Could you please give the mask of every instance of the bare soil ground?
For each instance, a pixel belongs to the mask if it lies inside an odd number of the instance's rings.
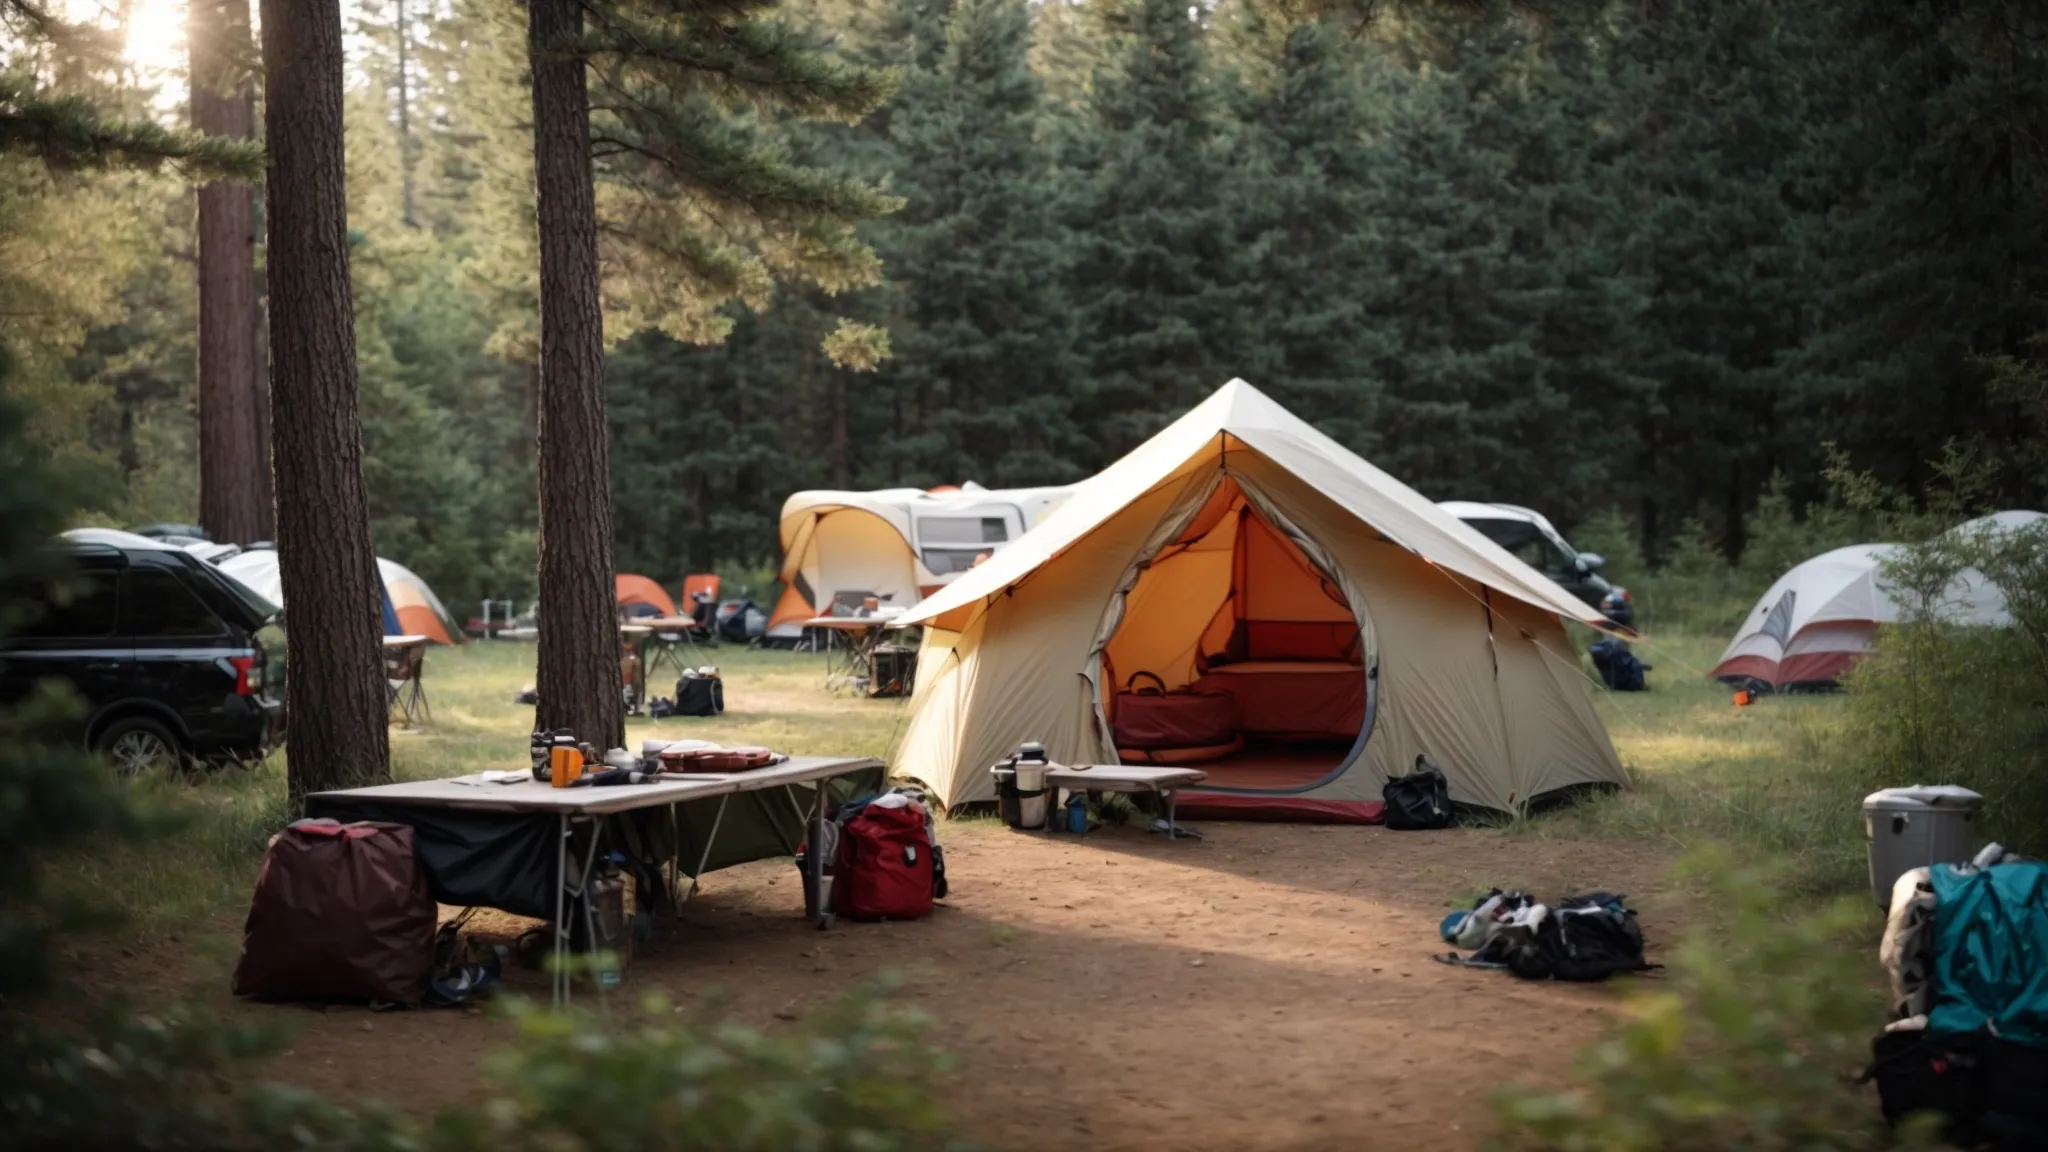
[[[1138,828],[1108,827],[1084,837],[1016,833],[983,821],[941,825],[955,894],[931,919],[908,924],[839,924],[821,933],[801,920],[798,878],[788,861],[765,862],[708,876],[701,894],[632,961],[627,990],[660,990],[679,1000],[719,990],[735,1019],[771,1028],[869,977],[891,970],[903,977],[901,999],[933,1017],[932,1038],[959,1060],[944,1097],[969,1136],[997,1148],[1188,1149],[1467,1148],[1490,1129],[1486,1096],[1504,1082],[1552,1080],[1617,1009],[1616,988],[1532,983],[1431,962],[1440,917],[1494,884],[1552,895],[1599,886],[1625,892],[1640,906],[1652,950],[1675,936],[1683,905],[1663,852],[1615,841],[1568,843],[1479,829],[1404,834],[1383,829],[1204,823],[1207,840],[1167,842]],[[294,1041],[264,1072],[353,1104],[374,1098],[423,1113],[474,1090],[480,1057],[506,1039],[505,1025],[488,1015],[451,1010],[388,1013],[233,1004],[231,1016],[292,1028]],[[130,952],[104,972],[136,995],[184,965]],[[511,986],[544,997],[545,977],[522,971]],[[485,931],[516,932],[520,924],[501,920]]]

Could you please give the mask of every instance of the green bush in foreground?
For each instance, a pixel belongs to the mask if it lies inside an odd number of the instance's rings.
[[[1852,724],[1857,749],[1875,777],[1887,784],[1954,783],[1976,790],[1986,798],[1980,823],[1985,834],[2031,856],[2048,852],[2048,526],[2037,525],[2013,531],[1942,532],[1907,546],[1883,571],[1902,602],[1902,620],[1880,632],[1877,653],[1850,676]],[[2011,627],[1970,626],[1955,620],[1958,591],[1982,579],[2002,589]]]
[[[1883,998],[1872,978],[1875,948],[1844,944],[1867,915],[1847,900],[1792,917],[1776,888],[1760,873],[1735,868],[1723,853],[1690,860],[1684,870],[1702,879],[1713,903],[1712,927],[1697,931],[1661,957],[1669,968],[1632,991],[1626,1018],[1613,1035],[1581,1052],[1572,1086],[1560,1091],[1504,1090],[1493,1101],[1505,1148],[1556,1152],[1687,1152],[1691,1150],[1844,1150],[1935,1146],[1919,1132],[1891,1133],[1883,1123],[1873,1096],[1852,1081],[1869,1060],[1871,1040],[1883,1018]]]
[[[886,1007],[881,988],[871,986],[804,1020],[785,1032],[768,1033],[724,1020],[716,1000],[688,1011],[651,996],[627,1019],[609,1022],[515,1005],[521,1040],[487,1061],[493,1095],[483,1105],[443,1115],[430,1146],[438,1152],[542,1152],[559,1148],[723,1152],[914,1152],[951,1146],[928,1087],[944,1060],[924,1045],[922,1018]]]

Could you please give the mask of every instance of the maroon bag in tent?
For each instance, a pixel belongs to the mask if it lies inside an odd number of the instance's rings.
[[[233,985],[234,994],[265,999],[416,1004],[426,997],[433,968],[438,909],[414,854],[413,829],[399,824],[363,822],[344,825],[328,819],[296,822],[272,838],[255,889]]]
[[[1139,673],[1132,677],[1131,690],[1116,694],[1111,731],[1118,749],[1147,751],[1228,745],[1236,739],[1241,720],[1237,700],[1227,693],[1205,693],[1189,691],[1166,692],[1152,673]],[[1146,690],[1136,687],[1140,679],[1150,679],[1156,687]]]

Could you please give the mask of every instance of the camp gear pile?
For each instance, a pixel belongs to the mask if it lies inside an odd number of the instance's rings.
[[[1524,893],[1494,889],[1470,911],[1451,914],[1439,927],[1444,941],[1473,954],[1444,953],[1433,957],[1442,963],[1468,967],[1505,969],[1520,978],[1599,982],[1621,973],[1641,972],[1657,967],[1646,960],[1644,939],[1635,914],[1619,893],[1598,892],[1569,896],[1549,906]]]
[[[1866,1079],[1875,1082],[1884,1116],[1893,1122],[1922,1111],[1942,1116],[1950,1140],[1959,1145],[2007,1149],[2043,1148],[2048,1125],[2048,1025],[2048,863],[2020,860],[1993,844],[1967,864],[1939,864],[1906,872],[1895,884],[1891,909],[1879,954],[1891,984],[1893,1020],[1876,1039]]]

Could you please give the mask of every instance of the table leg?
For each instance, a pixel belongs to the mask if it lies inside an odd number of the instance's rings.
[[[559,1010],[568,999],[564,982],[567,969],[567,941],[565,903],[568,881],[567,869],[569,836],[569,815],[565,812],[559,817],[558,838],[556,902],[553,923],[552,976],[551,993],[554,1007]]]
[[[709,857],[714,847],[731,794],[727,793],[720,795],[720,803],[714,818],[713,826],[707,838],[696,869],[691,878],[691,883],[684,897],[684,901],[699,891],[701,876],[707,865]]]
[[[817,843],[813,844],[809,862],[812,891],[816,893],[818,901],[816,927],[820,930],[828,929],[833,920],[829,900],[830,894],[826,887],[826,869],[821,834]],[[814,828],[822,833],[826,817],[827,780],[821,779],[815,782]]]
[[[586,939],[595,942],[594,910],[587,898],[588,882],[595,865],[595,857],[603,838],[604,816],[592,817],[591,839],[580,874],[572,886],[567,873],[572,816],[565,812],[560,818],[557,862],[559,883],[557,887],[553,963],[555,976],[552,985],[555,1007],[559,1008],[571,1002],[573,981],[572,960],[572,931],[568,917],[577,911],[568,903],[580,899],[586,924]],[[601,981],[599,985],[601,998],[603,990]]]
[[[682,898],[681,848],[680,844],[678,804],[671,803],[667,808],[671,830],[671,852],[669,886],[669,893],[673,913],[679,917]]]
[[[586,943],[592,947],[591,958],[593,962],[591,974],[598,993],[601,1006],[608,1003],[608,994],[602,972],[598,970],[596,958],[596,922],[594,902],[590,897],[590,882],[595,864],[595,858],[602,841],[606,817],[598,816],[593,819],[591,831],[591,843],[586,855],[584,868],[579,879],[579,894],[583,908],[586,927]]]

